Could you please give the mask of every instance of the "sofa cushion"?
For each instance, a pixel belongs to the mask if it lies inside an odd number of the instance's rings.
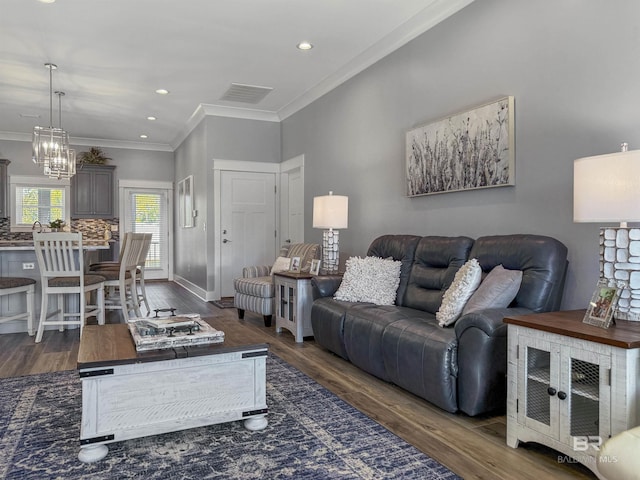
[[[460,316],[467,302],[481,283],[482,275],[481,267],[476,259],[470,259],[457,272],[452,283],[445,293],[443,297],[442,303],[436,315],[436,319],[441,327],[448,326],[454,323]]]
[[[428,236],[420,239],[415,252],[415,258],[413,262],[405,296],[398,298],[398,304],[404,306],[429,312],[434,315],[441,305],[443,294],[451,284],[457,271],[468,259],[474,241],[467,237],[452,237]]]
[[[486,276],[469,300],[463,310],[462,315],[475,311],[491,308],[507,308],[519,291],[523,275],[521,270],[507,270],[501,264],[492,269],[490,273]]]
[[[404,305],[404,300],[417,246],[421,237],[413,235],[384,235],[375,239],[371,244],[367,252],[367,256],[371,256],[383,258],[391,258],[402,262],[400,277],[400,281],[396,295],[396,304],[400,305]]]
[[[535,312],[552,311],[560,308],[567,264],[567,248],[559,241],[550,237],[527,234],[515,234],[511,235],[480,237],[475,241],[470,256],[478,260],[484,272],[488,272],[501,263],[506,269],[523,271],[523,276],[520,288],[512,306],[527,308]]]
[[[351,362],[363,370],[384,380],[388,380],[384,363],[382,351],[382,336],[388,325],[403,319],[417,317],[421,315],[434,316],[427,313],[393,305],[378,306],[371,304],[360,304],[354,304],[347,310],[344,322],[344,343],[346,351]]]
[[[409,318],[396,321],[385,328],[382,338],[383,359],[388,380],[409,391],[450,412],[458,411],[457,388],[457,339],[453,329],[441,329],[432,314],[431,317]]]
[[[334,299],[351,302],[366,302],[378,305],[394,305],[396,294],[400,279],[400,272],[401,262],[390,259],[384,259],[376,257],[351,257],[346,262],[346,270],[340,286],[334,297]]]
[[[271,276],[262,276],[264,277],[246,278],[238,278],[234,279],[234,286],[235,292],[260,298],[273,298],[275,295],[275,287]]]

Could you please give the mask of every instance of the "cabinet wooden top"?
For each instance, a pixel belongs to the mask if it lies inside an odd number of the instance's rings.
[[[299,273],[287,271],[280,271],[282,272],[277,272],[273,274],[275,275],[297,280],[300,279],[310,279],[314,276],[308,273]]]
[[[626,349],[640,348],[640,322],[616,320],[616,324],[607,329],[591,325],[582,322],[586,310],[572,310],[508,317],[504,319],[504,323],[516,325],[557,334],[581,339],[597,343],[604,344]]]
[[[131,364],[168,360],[189,357],[220,354],[251,349],[268,349],[268,344],[243,344],[240,339],[225,335],[225,341],[219,344],[179,347],[141,352],[137,352],[127,324],[108,324],[106,325],[88,325],[84,327],[78,354],[78,369]]]

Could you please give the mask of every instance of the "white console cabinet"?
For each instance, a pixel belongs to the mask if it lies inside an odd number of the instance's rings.
[[[508,328],[508,373],[507,444],[515,449],[520,441],[544,444],[564,454],[567,461],[578,461],[590,469],[600,478],[596,463],[599,446],[609,437],[639,424],[640,420],[638,380],[640,359],[640,322],[619,321],[608,330],[582,323],[584,311],[565,311],[505,318]]]

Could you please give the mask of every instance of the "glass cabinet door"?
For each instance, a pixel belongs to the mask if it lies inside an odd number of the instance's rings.
[[[527,337],[520,337],[518,366],[519,370],[519,378],[524,380],[518,384],[519,392],[518,421],[531,429],[557,439],[559,435],[558,410],[558,396],[560,376],[558,371],[559,365],[559,345]]]
[[[560,441],[583,448],[587,445],[595,451],[603,441],[609,437],[610,431],[610,377],[611,373],[610,364],[610,357],[575,348],[567,348],[563,353],[561,370],[567,396],[562,406],[566,409],[567,414],[561,416],[563,437]]]

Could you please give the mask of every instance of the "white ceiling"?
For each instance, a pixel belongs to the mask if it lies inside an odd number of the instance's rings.
[[[62,122],[74,145],[94,145],[173,150],[202,116],[209,114],[280,121],[472,2],[467,0],[60,0],[48,5],[34,0],[0,0],[0,139],[30,140],[34,125],[49,126],[49,71],[43,65],[49,61],[59,67],[53,73],[53,89],[67,93],[62,99]],[[250,104],[220,100],[233,82],[274,88],[260,103]],[[302,39],[313,43],[314,49],[304,52],[295,47]],[[58,126],[58,99],[54,94],[53,125]],[[167,88],[171,94],[163,96],[154,93],[157,88]],[[157,116],[157,121],[146,120],[147,116]],[[142,141],[140,134],[149,135]]]

